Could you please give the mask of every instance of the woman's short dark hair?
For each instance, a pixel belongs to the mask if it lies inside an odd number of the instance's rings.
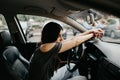
[[[42,31],[41,42],[44,43],[48,43],[56,41],[58,37],[61,30],[63,30],[62,26],[59,24],[55,22],[51,22],[47,23],[44,27]]]

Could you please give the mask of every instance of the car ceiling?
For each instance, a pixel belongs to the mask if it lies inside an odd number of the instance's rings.
[[[81,11],[89,8],[90,7],[97,9],[99,9],[108,13],[111,13],[117,16],[119,16],[120,12],[120,1],[118,0],[0,0],[0,11],[9,12],[11,12],[15,11],[13,12],[21,13],[26,12],[31,10],[31,12],[41,12],[41,14],[46,14],[44,13],[49,14],[49,13],[52,14],[50,13],[60,16],[64,16],[69,14],[76,10],[81,10]],[[117,10],[117,14],[116,12]]]
[[[13,12],[16,13],[14,12],[19,13],[24,13],[28,11],[30,11],[34,13],[37,12],[38,14],[38,12],[42,14],[52,14],[60,16],[64,16],[69,14],[75,11],[76,10],[73,10],[71,6],[67,6],[63,4],[60,0],[0,0],[0,11],[5,13],[9,13]]]

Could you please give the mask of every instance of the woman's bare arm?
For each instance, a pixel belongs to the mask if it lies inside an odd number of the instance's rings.
[[[60,53],[61,53],[74,47],[81,44],[82,43],[88,40],[93,37],[93,33],[91,33],[86,35],[82,36],[84,35],[80,36],[75,36],[71,39],[62,41],[62,46],[59,52]]]
[[[99,29],[91,29],[93,30],[89,30],[85,32],[75,36],[71,39],[70,40],[66,40],[62,41],[62,47],[59,52],[60,53],[70,49],[78,45],[79,45],[84,42],[92,38],[93,36],[94,38],[97,37],[98,38],[103,36],[104,33],[103,30]]]

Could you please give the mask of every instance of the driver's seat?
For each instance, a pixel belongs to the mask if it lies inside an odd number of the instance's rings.
[[[0,41],[2,41],[1,44],[2,42],[1,46],[2,44],[3,50],[2,54],[5,64],[6,68],[8,72],[14,80],[25,80],[27,78],[29,67],[29,61],[24,58],[15,46],[12,45],[12,42],[11,37],[9,32],[5,31],[1,32],[0,33]]]

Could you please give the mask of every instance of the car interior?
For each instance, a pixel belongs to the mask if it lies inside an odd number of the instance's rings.
[[[22,29],[20,21],[21,16],[20,15],[18,19],[18,15],[22,14],[23,15],[25,20],[27,19],[29,15],[46,17],[47,18],[54,19],[62,22],[66,24],[71,26],[72,28],[76,29],[81,33],[86,31],[87,29],[78,23],[75,19],[76,19],[81,16],[86,18],[88,15],[90,18],[90,23],[94,22],[95,18],[94,14],[98,14],[97,12],[92,10],[93,9],[104,13],[111,14],[115,16],[120,17],[120,1],[118,0],[112,0],[114,1],[106,0],[55,0],[0,0],[0,14],[3,16],[7,25],[8,30],[0,30],[0,79],[3,80],[27,80],[28,75],[29,71],[29,60],[32,55],[37,47],[39,47],[39,42],[33,42],[27,41],[27,39],[26,35]],[[72,72],[73,71],[77,69],[79,69],[80,75],[85,76],[86,76],[87,80],[120,80],[120,41],[116,42],[105,41],[104,38],[100,38],[102,39],[91,39],[72,49],[67,51],[62,54],[59,55],[61,62],[60,61],[61,65],[62,66],[66,64],[68,65],[68,70]],[[70,63],[72,62],[76,64],[71,70],[70,66]],[[30,33],[30,37],[34,35]],[[3,18],[0,18],[0,20],[3,20]],[[1,22],[0,23],[0,29],[1,27]],[[45,20],[42,17],[43,21]],[[76,14],[79,13],[79,15]]]

